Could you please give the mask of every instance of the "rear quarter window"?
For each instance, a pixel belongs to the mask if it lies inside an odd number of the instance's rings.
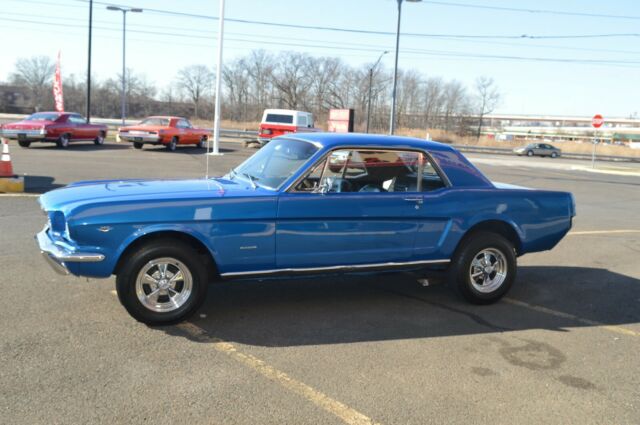
[[[265,121],[265,122],[269,123],[286,124],[293,124],[293,115],[277,114],[267,114]]]

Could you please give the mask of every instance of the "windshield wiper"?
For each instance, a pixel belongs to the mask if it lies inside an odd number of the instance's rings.
[[[254,190],[255,189],[259,186],[255,182],[259,179],[254,176],[253,176],[248,173],[240,173],[244,176],[249,180]]]

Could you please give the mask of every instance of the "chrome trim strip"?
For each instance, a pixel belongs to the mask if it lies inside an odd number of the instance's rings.
[[[423,260],[404,262],[397,262],[377,263],[367,264],[345,265],[321,267],[301,268],[292,268],[276,269],[256,271],[237,272],[221,273],[220,277],[233,277],[257,275],[268,275],[282,273],[305,273],[325,271],[355,270],[381,268],[388,268],[428,264],[445,264],[450,263],[450,259],[441,259],[437,260]]]
[[[119,132],[119,138],[129,142],[157,142],[161,139],[159,135],[143,134],[132,134],[128,132]],[[141,140],[134,140],[139,139]]]
[[[71,252],[61,247],[54,242],[47,233],[48,229],[46,227],[35,236],[38,243],[41,253],[47,261],[54,269],[57,272],[61,274],[69,274],[69,273],[64,262],[96,262],[103,261],[105,257],[103,254],[95,253]]]

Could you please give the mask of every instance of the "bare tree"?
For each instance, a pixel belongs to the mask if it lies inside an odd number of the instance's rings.
[[[495,84],[493,79],[485,76],[477,77],[475,84],[478,120],[478,125],[476,137],[479,139],[481,134],[484,116],[492,112],[500,101],[500,94]]]
[[[226,91],[228,102],[231,110],[231,114],[230,118],[236,120],[246,120],[248,102],[249,102],[249,88],[250,84],[248,75],[247,66],[244,59],[238,59],[224,67],[222,75]]]
[[[306,54],[293,52],[283,53],[275,69],[273,82],[277,90],[280,103],[288,108],[295,109],[307,106],[307,96],[312,83],[310,76],[311,69],[310,56]]]
[[[214,75],[205,65],[192,65],[184,68],[179,71],[177,77],[177,85],[193,103],[194,107],[194,114],[197,119],[199,116],[199,108],[202,100],[209,95],[212,88]]]
[[[34,107],[36,111],[39,111],[45,100],[46,93],[51,90],[53,77],[55,70],[55,64],[53,60],[46,56],[35,56],[30,58],[21,58],[16,61],[15,72],[11,74],[9,78],[11,83],[27,87]]]

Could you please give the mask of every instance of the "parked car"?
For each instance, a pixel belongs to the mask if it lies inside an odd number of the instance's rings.
[[[153,116],[145,119],[138,124],[131,126],[121,127],[119,130],[119,136],[121,140],[132,142],[135,149],[142,149],[144,144],[163,145],[170,151],[174,151],[178,145],[195,145],[200,148],[205,148],[210,133],[209,130],[195,127],[186,118],[170,116]]]
[[[263,145],[267,143],[275,137],[287,134],[303,132],[316,132],[321,131],[314,127],[313,115],[308,112],[280,109],[265,109],[259,129],[258,142]]]
[[[452,146],[419,139],[360,134],[310,133],[276,138],[222,178],[180,180],[113,180],[80,182],[43,194],[39,200],[50,221],[36,237],[44,257],[59,273],[104,278],[115,274],[118,299],[135,319],[150,324],[165,324],[185,319],[204,302],[208,282],[226,279],[277,278],[347,272],[411,271],[421,276],[447,277],[471,303],[486,304],[498,300],[511,288],[516,275],[517,257],[528,253],[552,249],[570,229],[576,208],[571,193],[530,189],[491,182]]]
[[[525,155],[530,156],[548,156],[554,158],[561,156],[561,149],[555,147],[549,144],[545,143],[530,143],[528,145],[514,149],[514,153],[515,153],[519,156]]]
[[[107,126],[100,124],[88,124],[85,118],[78,113],[58,112],[39,112],[31,115],[18,122],[6,124],[2,127],[2,136],[9,139],[17,140],[21,147],[28,148],[33,142],[55,142],[58,147],[65,148],[72,142],[81,141],[92,141],[97,145],[102,145],[107,135]]]

